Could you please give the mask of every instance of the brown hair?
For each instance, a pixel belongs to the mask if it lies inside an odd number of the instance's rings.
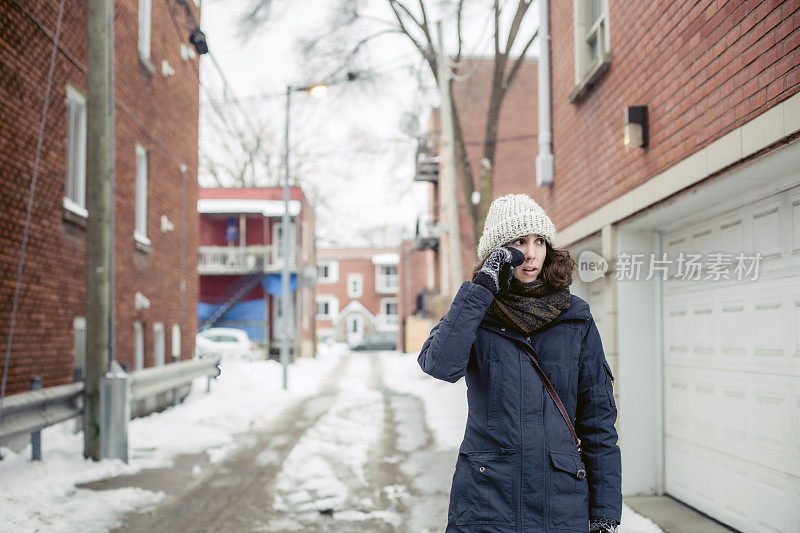
[[[546,255],[539,278],[546,284],[556,289],[560,289],[569,286],[575,266],[575,262],[571,257],[568,251],[553,248],[549,242],[545,241],[546,249]],[[477,263],[473,270],[472,275],[473,279],[483,266],[487,258]]]

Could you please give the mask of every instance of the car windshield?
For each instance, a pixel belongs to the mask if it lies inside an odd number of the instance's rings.
[[[211,335],[206,338],[214,342],[238,342],[238,339],[236,337],[227,335]]]

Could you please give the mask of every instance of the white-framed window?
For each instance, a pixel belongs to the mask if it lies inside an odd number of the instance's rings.
[[[142,145],[136,144],[136,165],[135,188],[135,219],[134,236],[137,241],[149,245],[150,241],[147,237],[147,214],[148,192],[148,152]]]
[[[319,295],[316,297],[317,311],[317,320],[333,320],[337,317],[338,311],[338,300],[336,297],[328,295]]]
[[[144,368],[144,350],[145,346],[144,339],[144,328],[142,322],[136,320],[133,325],[134,327],[134,370],[140,370]]]
[[[397,298],[382,298],[380,304],[380,314],[385,317],[386,322],[389,324],[396,324],[398,321],[398,302]]]
[[[88,212],[86,208],[86,168],[87,146],[87,123],[86,100],[85,96],[72,86],[67,84],[66,91],[67,123],[67,149],[66,168],[67,172],[64,202],[64,207],[81,216],[88,217]]]
[[[165,332],[163,323],[153,323],[153,346],[154,366],[163,366],[165,363]]]
[[[79,381],[84,379],[84,373],[86,354],[86,321],[85,317],[75,317],[73,321],[73,375],[74,381]]]
[[[359,273],[351,273],[347,275],[347,293],[348,297],[353,298],[359,298],[363,296],[363,275]]]
[[[380,264],[376,266],[376,292],[381,293],[392,293],[397,292],[399,283],[398,280],[397,265],[392,265]]]
[[[574,6],[575,76],[576,89],[571,97],[578,97],[607,67],[610,61],[610,45],[608,0],[573,0]]]
[[[173,324],[171,338],[172,352],[171,354],[173,358],[179,360],[181,353],[181,329],[179,324]]]
[[[338,282],[339,266],[337,261],[320,261],[318,264],[318,283],[325,284],[335,283]]]
[[[138,51],[139,55],[142,59],[149,60],[151,52],[152,15],[151,8],[151,0],[139,0],[138,23]]]

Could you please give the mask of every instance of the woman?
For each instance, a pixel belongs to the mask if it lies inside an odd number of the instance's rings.
[[[447,532],[615,532],[621,518],[621,461],[614,424],[617,414],[612,392],[612,376],[604,355],[601,340],[587,303],[568,291],[574,264],[568,252],[552,248],[556,229],[541,207],[527,195],[508,195],[496,199],[490,207],[477,251],[480,262],[470,282],[463,282],[446,316],[433,328],[418,357],[419,365],[430,375],[453,383],[465,375],[469,408],[467,423],[453,478],[448,516]]]

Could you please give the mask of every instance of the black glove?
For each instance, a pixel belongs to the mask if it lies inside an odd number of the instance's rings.
[[[490,252],[483,266],[473,278],[473,282],[481,285],[486,288],[494,294],[496,294],[502,290],[507,291],[513,276],[513,269],[523,263],[525,258],[524,253],[515,248],[509,247],[499,247]]]
[[[617,529],[618,523],[616,520],[608,518],[590,518],[590,533],[617,533]]]

